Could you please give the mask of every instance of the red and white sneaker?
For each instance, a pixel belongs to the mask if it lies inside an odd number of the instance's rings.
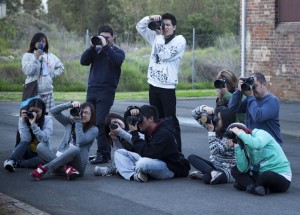
[[[37,169],[31,172],[30,174],[35,180],[39,181],[44,175],[47,171],[47,170],[44,166],[40,164]]]
[[[74,168],[70,166],[66,165],[64,171],[66,175],[68,180],[73,180],[78,177],[80,173]]]

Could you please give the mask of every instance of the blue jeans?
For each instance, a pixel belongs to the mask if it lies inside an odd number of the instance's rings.
[[[43,166],[50,172],[53,172],[58,171],[66,165],[68,165],[74,168],[79,172],[81,177],[84,174],[85,170],[85,166],[84,166],[82,161],[79,147],[75,146],[71,146],[58,157],[57,157],[47,144],[39,144],[37,149],[39,155],[47,164]]]
[[[145,157],[141,157],[139,154],[125,150],[126,149],[117,149],[119,150],[115,151],[114,158],[115,164],[119,174],[127,180],[130,180],[131,176],[135,174],[141,172],[146,174],[155,179],[170,179],[174,177],[174,173],[168,169],[166,163],[162,161],[157,159],[153,159]]]
[[[33,152],[30,148],[30,142],[25,141],[21,141],[15,148],[9,158],[10,159],[14,160],[15,162],[19,161],[20,167],[31,168],[35,168],[39,166],[41,164],[43,164],[43,160],[39,157],[37,153]]]

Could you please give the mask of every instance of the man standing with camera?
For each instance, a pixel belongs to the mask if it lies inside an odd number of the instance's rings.
[[[87,66],[91,65],[88,83],[87,96],[86,101],[92,103],[96,110],[96,125],[99,129],[99,133],[97,139],[98,148],[96,157],[90,162],[93,164],[107,163],[111,156],[110,154],[111,148],[105,136],[104,125],[104,121],[112,106],[114,101],[116,88],[117,88],[121,72],[121,67],[125,57],[124,51],[113,45],[113,38],[114,40],[113,30],[109,25],[101,25],[98,30],[98,36],[91,38],[91,46],[82,55],[80,61],[81,65]]]
[[[175,89],[178,82],[178,75],[180,63],[183,56],[186,45],[186,39],[181,35],[176,35],[175,33],[177,21],[174,15],[168,13],[161,15],[154,15],[145,17],[137,23],[136,28],[141,35],[152,47],[148,69],[148,73],[147,75],[149,86],[149,103],[157,108],[159,113],[159,118],[172,117],[174,126],[176,130],[176,140],[179,152],[181,152],[181,138],[179,122],[176,116],[176,96]]]
[[[257,72],[252,74],[249,78],[240,78],[238,85],[238,89],[234,92],[228,105],[229,108],[238,113],[246,113],[245,120],[245,125],[250,129],[256,128],[265,130],[273,136],[280,145],[284,144],[283,143],[280,133],[279,114],[280,105],[277,97],[268,91],[265,76],[261,73]],[[247,98],[242,99],[243,93]]]

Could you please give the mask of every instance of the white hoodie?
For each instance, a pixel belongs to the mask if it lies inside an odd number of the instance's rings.
[[[38,79],[38,93],[39,95],[43,95],[48,94],[53,92],[53,78],[58,76],[61,75],[64,70],[63,64],[61,62],[55,55],[49,52],[48,53],[44,53],[42,57],[38,60],[35,56],[34,53],[26,53],[23,55],[22,62],[22,69],[23,73],[27,76],[25,82],[25,84],[29,83]],[[43,64],[43,68],[41,73],[41,64]]]
[[[155,31],[149,29],[147,25],[151,22],[149,16],[145,17],[137,23],[136,28],[141,35],[152,47],[147,77],[148,79],[148,83],[156,87],[168,89],[175,89],[178,82],[178,75],[180,63],[184,53],[186,45],[186,39],[181,35],[177,35],[169,42],[165,45],[165,40],[163,35],[157,35]]]

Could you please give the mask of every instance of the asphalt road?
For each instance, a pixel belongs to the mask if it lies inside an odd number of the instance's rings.
[[[140,183],[132,181],[126,181],[118,176],[102,177],[94,177],[93,172],[95,165],[88,165],[85,176],[74,181],[68,181],[63,177],[48,175],[38,182],[29,177],[30,169],[18,169],[12,174],[0,167],[0,192],[33,206],[50,214],[61,215],[112,214],[226,214],[300,214],[300,201],[300,158],[299,154],[300,150],[299,126],[292,129],[297,129],[298,133],[292,136],[288,135],[283,136],[285,143],[284,150],[291,163],[293,174],[293,182],[288,192],[281,194],[273,194],[263,197],[251,195],[245,192],[239,192],[234,189],[231,184],[217,185],[204,185],[201,181],[197,181],[186,178],[158,181],[153,180],[146,183]],[[197,154],[208,159],[209,153],[206,130],[195,123],[190,114],[192,109],[199,105],[205,104],[214,106],[214,99],[190,99],[177,101],[177,114],[180,120],[182,133],[183,153],[187,156],[191,154]],[[4,162],[12,151],[15,143],[15,136],[17,125],[17,116],[19,103],[7,102],[0,102],[1,121],[0,126],[0,162]],[[292,110],[298,110],[299,105],[282,104],[282,108],[287,109],[282,115],[282,121],[291,121],[296,124],[300,118],[298,113],[296,120]],[[111,112],[123,113],[129,105],[137,105],[146,104],[146,101],[116,101]],[[51,142],[54,147],[58,145],[64,131],[54,118],[54,134]],[[289,134],[294,131],[285,124],[281,127]],[[90,155],[96,153],[96,142],[91,149]],[[294,116],[289,119],[290,115]]]

